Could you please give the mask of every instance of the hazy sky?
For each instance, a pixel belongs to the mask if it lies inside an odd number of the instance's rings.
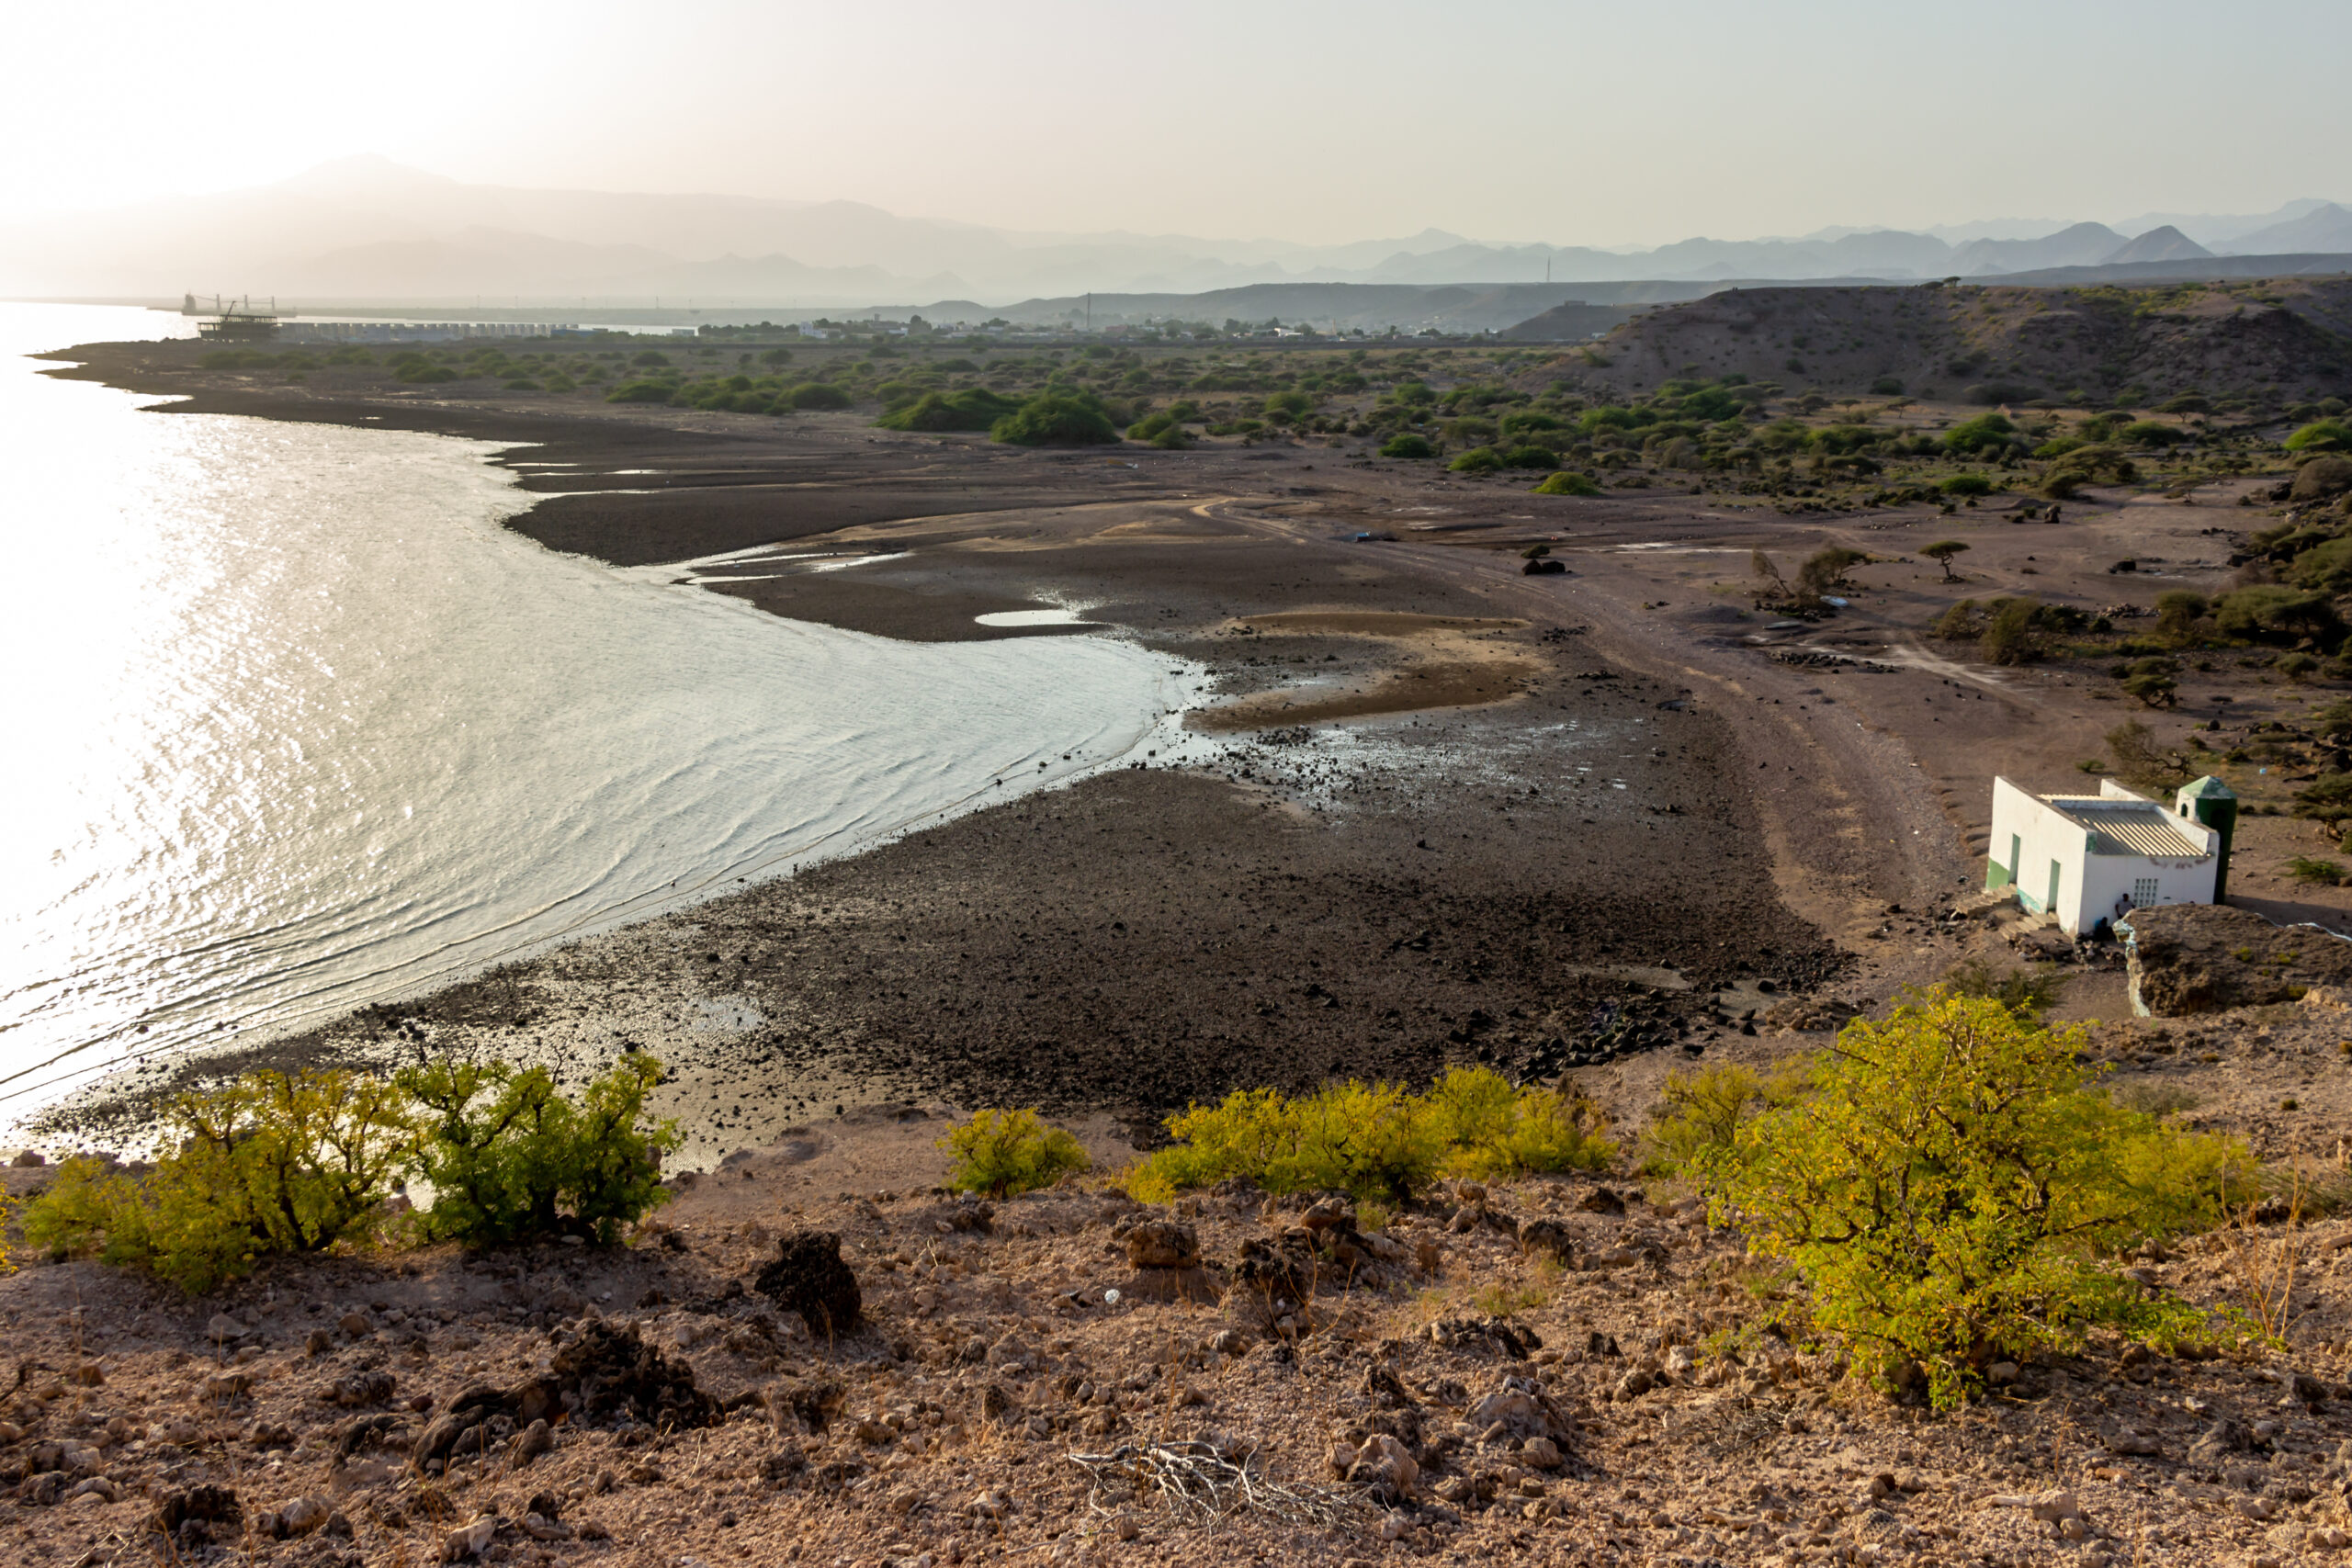
[[[2343,89],[2352,0],[1977,0],[1966,5],[1838,0],[1452,1],[1194,0],[1154,7],[1042,0],[869,5],[356,0],[203,7],[83,0],[11,10],[9,84],[0,98],[0,211],[89,207],[269,182],[330,158],[370,151],[467,181],[863,200],[897,211],[1027,229],[1113,229],[1330,242],[1445,228],[1481,238],[1609,244],[1797,233],[1832,223],[1902,227],[2015,215],[2119,219],[2147,210],[2264,211],[2295,197],[2352,197],[2352,96]]]

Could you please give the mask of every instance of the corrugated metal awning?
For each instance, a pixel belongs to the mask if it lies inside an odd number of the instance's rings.
[[[2210,854],[2200,838],[2192,838],[2168,810],[2156,803],[2101,797],[2044,796],[2044,803],[2089,829],[2088,853],[2141,856],[2167,859],[2204,859]]]

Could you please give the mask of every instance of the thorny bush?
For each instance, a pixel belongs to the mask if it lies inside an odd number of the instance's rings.
[[[982,1109],[939,1141],[938,1146],[949,1152],[953,1160],[947,1185],[957,1190],[983,1193],[997,1199],[1051,1185],[1066,1175],[1086,1170],[1091,1162],[1074,1134],[1045,1122],[1033,1111]]]
[[[1398,1084],[1347,1080],[1294,1099],[1271,1089],[1236,1091],[1215,1106],[1193,1105],[1165,1122],[1177,1143],[1146,1156],[1125,1178],[1129,1193],[1145,1201],[1163,1201],[1180,1190],[1243,1177],[1272,1191],[1343,1190],[1361,1201],[1403,1202],[1442,1175],[1496,1177],[1603,1167],[1616,1155],[1600,1112],[1582,1097],[1540,1089],[1516,1089],[1490,1068],[1454,1068],[1423,1095]]]
[[[1728,1143],[1707,1142],[1688,1168],[1709,1192],[1716,1220],[1744,1227],[1756,1252],[1792,1262],[1810,1284],[1814,1322],[1846,1341],[1860,1369],[1899,1384],[1917,1367],[1937,1406],[1958,1403],[1992,1359],[2079,1347],[2088,1327],[2105,1325],[2161,1340],[2201,1333],[2205,1314],[2177,1302],[2149,1301],[2107,1260],[2142,1239],[2211,1224],[2254,1188],[2255,1166],[2239,1141],[2188,1132],[2119,1104],[2088,1084],[2076,1064],[2083,1031],[2044,1028],[1998,1001],[1936,987],[1905,1002],[1883,1022],[1856,1019],[1829,1051],[1812,1060],[1806,1093],[1741,1120]]]
[[[659,1079],[659,1063],[640,1055],[588,1085],[576,1101],[560,1092],[542,1068],[519,1072],[503,1064],[438,1064],[385,1078],[339,1070],[248,1073],[216,1089],[178,1095],[162,1108],[164,1153],[150,1168],[130,1171],[90,1157],[65,1161],[48,1189],[23,1206],[22,1231],[33,1248],[143,1269],[195,1295],[249,1271],[260,1257],[398,1240],[399,1220],[388,1200],[400,1176],[419,1176],[434,1187],[433,1204],[412,1222],[424,1235],[484,1244],[569,1229],[610,1244],[621,1224],[635,1220],[669,1196],[659,1181],[658,1156],[679,1141],[670,1123],[644,1124],[644,1095]]]

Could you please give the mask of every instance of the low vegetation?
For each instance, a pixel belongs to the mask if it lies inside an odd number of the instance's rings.
[[[22,1232],[34,1249],[141,1269],[196,1294],[250,1271],[262,1256],[393,1244],[411,1235],[486,1244],[562,1233],[606,1243],[669,1196],[659,1181],[659,1157],[679,1141],[672,1125],[646,1122],[643,1097],[659,1079],[659,1063],[638,1055],[588,1085],[577,1100],[563,1095],[542,1069],[518,1071],[502,1064],[440,1063],[386,1078],[338,1070],[250,1073],[217,1089],[178,1095],[159,1107],[166,1151],[147,1169],[122,1169],[89,1157],[66,1160],[46,1190],[23,1206]],[[393,1182],[406,1176],[432,1184],[431,1207],[403,1214],[390,1203]]]
[[[946,1185],[956,1190],[981,1193],[998,1199],[1045,1187],[1090,1168],[1091,1160],[1073,1134],[1045,1122],[1031,1110],[982,1109],[939,1141],[938,1146],[949,1153],[952,1164]]]
[[[1103,400],[1089,391],[1062,389],[1041,393],[994,423],[989,433],[994,441],[1028,446],[1111,444],[1121,438]]]
[[[1744,1228],[1755,1252],[1792,1263],[1809,1284],[1813,1324],[1841,1340],[1859,1366],[1892,1387],[1923,1383],[1936,1404],[1951,1405],[1977,1385],[1988,1362],[2078,1348],[2095,1325],[2170,1341],[2203,1333],[2205,1316],[2174,1302],[2150,1302],[2110,1261],[2120,1248],[2218,1223],[2256,1190],[2256,1171],[2244,1146],[2115,1103],[2075,1064],[2085,1043],[2080,1029],[2049,1029],[2010,1005],[1939,987],[1897,1007],[1884,1021],[1854,1021],[1831,1049],[1794,1068],[1775,1095],[1748,1081],[1685,1082],[1686,1110],[1669,1124],[1682,1171],[1707,1191],[1718,1218]]]
[[[1272,1089],[1238,1090],[1215,1106],[1193,1105],[1165,1122],[1176,1143],[1144,1158],[1123,1178],[1129,1193],[1146,1201],[1164,1201],[1179,1191],[1243,1178],[1271,1191],[1340,1190],[1364,1201],[1404,1202],[1442,1176],[1496,1177],[1603,1167],[1617,1152],[1599,1110],[1572,1092],[1515,1088],[1490,1068],[1454,1068],[1422,1094],[1398,1084],[1350,1080],[1295,1098]]]

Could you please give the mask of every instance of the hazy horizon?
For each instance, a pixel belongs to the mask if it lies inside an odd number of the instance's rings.
[[[243,6],[224,42],[199,39],[178,9],[141,2],[49,11],[19,24],[20,59],[40,63],[0,105],[0,127],[23,154],[0,165],[0,222],[266,186],[334,160],[371,155],[476,186],[867,204],[897,216],[1049,235],[1136,234],[1324,246],[1444,231],[1490,243],[1644,249],[1687,240],[1795,238],[1835,228],[1909,231],[2271,211],[2296,198],[2339,199],[2343,118],[2331,75],[2352,30],[2352,10],[2303,0],[2240,6],[2225,26],[2179,0],[2045,6],[1992,0],[1957,27],[1949,12],[1831,0],[1770,8],[1692,0],[1640,10],[1506,0],[1433,14],[1388,3],[1249,8],[1214,1],[1172,18],[1030,0],[976,10],[921,3],[898,8],[886,33],[842,7],[705,4],[672,8],[658,30],[611,3],[464,6],[425,0],[401,8]]]

